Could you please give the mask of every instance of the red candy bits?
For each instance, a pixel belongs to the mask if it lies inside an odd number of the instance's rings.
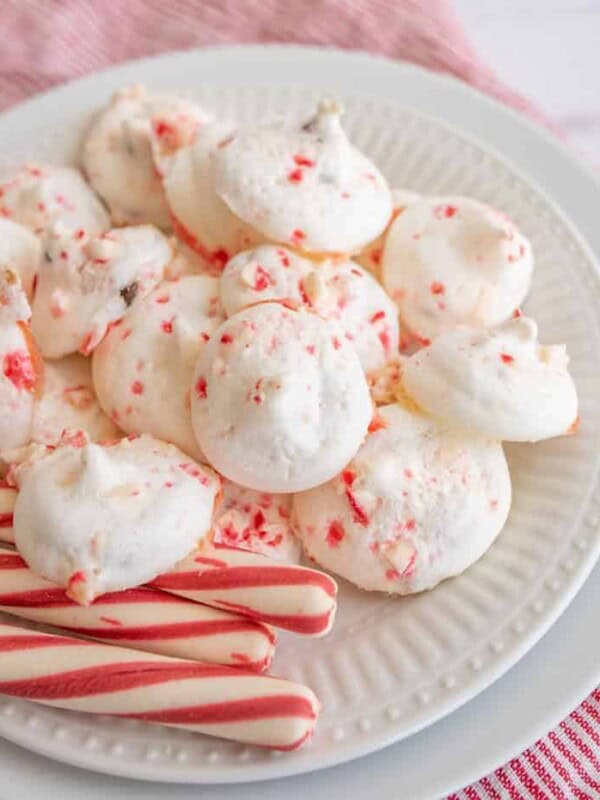
[[[315,162],[311,159],[299,154],[295,154],[293,158],[296,165],[300,166],[311,167],[315,167]]]
[[[333,548],[338,547],[341,542],[345,537],[345,531],[341,522],[335,519],[330,525],[327,533],[326,540],[328,545]]]
[[[200,399],[207,399],[207,383],[205,378],[201,377],[197,381],[195,386],[196,396]]]
[[[253,287],[255,291],[263,291],[267,289],[272,283],[272,278],[268,271],[264,269],[261,265],[257,265],[255,272],[255,281]]]
[[[452,218],[458,211],[457,207],[450,205],[439,205],[434,208],[434,216],[438,219]]]
[[[17,389],[31,392],[34,390],[36,382],[36,376],[32,361],[28,353],[23,350],[17,350],[6,354],[3,363],[3,370],[4,374],[13,384]]]

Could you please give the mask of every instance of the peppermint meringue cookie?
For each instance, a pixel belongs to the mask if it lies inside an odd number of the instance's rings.
[[[49,165],[29,164],[5,176],[0,181],[0,217],[5,217],[28,228],[38,235],[43,234],[58,222],[73,229],[82,229],[91,235],[99,234],[109,229],[110,221],[104,206],[76,169]]]
[[[321,566],[333,571],[361,588],[403,595],[430,589],[444,579],[460,574],[484,554],[504,526],[511,503],[511,482],[501,443],[446,429],[425,415],[395,404],[378,409],[383,424],[369,436],[355,457],[342,473],[326,484],[293,497],[293,518],[296,535],[301,539],[305,552]]]
[[[462,324],[478,327],[490,327],[507,320],[524,299],[530,286],[534,263],[531,245],[506,216],[492,208],[471,198],[450,196],[446,197],[425,197],[409,204],[391,225],[386,238],[382,261],[382,276],[383,284],[398,306],[401,320],[411,332],[429,340],[441,332]]]
[[[30,308],[16,273],[8,269],[0,270],[0,449],[19,447],[28,441],[31,430],[35,401],[41,389],[43,374],[43,365],[29,329]]]
[[[31,430],[31,439],[36,442],[52,444],[59,440],[63,431],[70,429],[79,429],[85,431],[92,441],[103,442],[113,440],[122,436],[122,432],[104,412],[100,406],[93,387],[91,365],[91,360],[78,354],[74,354],[58,361],[47,361],[44,365],[44,377],[42,391],[35,405]]]
[[[255,249],[242,252],[228,262],[221,279],[221,297],[226,311],[230,315],[250,305],[267,300],[286,300],[314,311],[325,319],[336,321],[347,339],[353,344],[363,367],[368,372],[382,368],[397,352],[399,344],[399,329],[395,305],[375,279],[353,261],[326,261],[317,265],[285,248],[272,245],[264,245]]]
[[[539,345],[537,326],[533,319],[518,317],[490,330],[462,327],[442,334],[428,347],[418,352],[406,361],[403,372],[403,384],[406,391],[423,409],[449,425],[501,440],[533,442],[571,432],[576,428],[578,400],[575,384],[568,371],[569,359],[564,345],[546,346]]]
[[[402,356],[397,356],[395,359],[390,361],[381,368],[373,372],[368,375],[368,383],[372,398],[376,406],[387,405],[394,403],[401,394],[402,372],[407,359]]]
[[[42,353],[47,358],[60,358],[78,350],[88,356],[104,336],[109,326],[121,318],[134,301],[142,297],[161,280],[166,266],[172,257],[168,240],[153,226],[142,226],[114,229],[102,235],[90,238],[84,231],[55,226],[43,239],[44,257],[39,271],[37,288],[33,304],[32,329]]]
[[[221,268],[211,264],[204,259],[196,252],[173,236],[170,241],[173,251],[173,256],[166,268],[164,277],[169,280],[190,275],[206,275],[214,277],[218,277],[221,273]]]
[[[99,112],[92,124],[83,145],[82,161],[85,172],[92,186],[105,201],[115,225],[150,223],[162,228],[170,227],[169,213],[162,185],[161,174],[164,164],[178,149],[191,143],[202,126],[212,121],[212,116],[194,103],[174,95],[149,93],[142,86],[132,86],[117,92],[106,107]]]
[[[369,372],[383,368],[390,360],[396,357],[399,345],[399,328],[397,311],[393,302],[372,275],[350,260],[342,263],[330,262],[324,263],[302,282],[310,306],[325,319],[336,322],[343,331],[345,337],[353,346],[365,371]]]
[[[173,228],[178,237],[217,271],[221,271],[229,259],[238,252],[259,242],[263,239],[246,224],[236,217],[215,191],[214,178],[214,159],[219,147],[230,135],[231,128],[216,124],[202,128],[193,144],[178,151],[172,159],[164,175],[163,184],[172,219]]]
[[[215,547],[231,547],[261,554],[282,563],[297,564],[300,560],[300,544],[292,531],[290,521],[292,496],[281,494],[275,495],[244,488],[224,478],[222,484],[222,499],[214,514],[211,532],[204,541],[209,542]]]
[[[351,145],[340,123],[341,108],[333,102],[321,102],[314,116],[300,124],[278,123],[241,129],[224,142],[214,155],[214,171],[216,191],[233,213],[269,240],[286,244],[310,253],[356,253],[379,235],[387,225],[392,211],[391,195],[385,179],[369,159]]]
[[[195,366],[201,351],[224,318],[220,305],[218,279],[199,275],[162,282],[150,293],[136,302],[118,324],[113,326],[93,353],[93,371],[94,385],[104,411],[127,433],[148,433],[172,443],[196,459],[202,460],[202,453],[196,441],[192,427],[190,411],[190,392]]]
[[[39,238],[26,227],[0,216],[0,269],[10,269],[16,272],[20,280],[21,285],[29,302],[31,301],[41,253],[41,246]]]
[[[15,544],[20,553],[34,572],[68,589],[67,594],[79,604],[89,604],[100,594],[138,586],[173,567],[175,563],[192,551],[208,531],[219,481],[212,471],[191,461],[175,447],[147,435],[104,446],[90,443],[82,431],[55,449],[38,448],[19,465],[13,466],[10,473],[19,489],[14,511]]]
[[[296,311],[277,303],[262,303],[235,314],[220,326],[201,353],[196,370],[192,394],[192,422],[197,439],[209,462],[226,477],[243,486],[264,492],[287,493],[316,486],[336,474],[353,456],[365,436],[372,414],[372,408],[365,376],[355,351],[337,327],[304,310]]]
[[[313,263],[287,248],[275,245],[262,245],[239,253],[228,261],[221,275],[220,289],[221,299],[226,313],[229,317],[244,308],[260,302],[272,300],[278,301],[285,300],[294,305],[309,304],[303,284],[304,279],[315,270]]]
[[[395,218],[410,204],[419,200],[421,195],[406,189],[391,189],[392,204],[393,208],[391,218],[385,230],[358,255],[354,259],[364,268],[380,279],[381,275],[381,265],[384,246],[389,227]]]
[[[9,268],[4,268],[0,270],[0,325],[5,326],[15,325],[25,326],[29,323],[31,316],[31,308],[28,301],[18,273],[14,270]]]

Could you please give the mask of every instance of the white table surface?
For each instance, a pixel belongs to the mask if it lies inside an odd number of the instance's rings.
[[[531,99],[568,134],[571,142],[591,164],[600,168],[600,0],[453,0],[459,17],[479,53],[505,82]]]

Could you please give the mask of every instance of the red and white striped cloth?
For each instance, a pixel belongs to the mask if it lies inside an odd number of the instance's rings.
[[[3,0],[0,6],[0,26],[3,41],[0,57],[0,109],[38,91],[120,61],[164,51],[216,44],[272,41],[316,44],[366,50],[414,62],[435,70],[448,72],[547,124],[542,115],[526,100],[502,84],[482,60],[464,34],[449,0],[263,0],[259,3],[240,0],[115,0],[102,4],[92,0]],[[557,728],[524,753],[488,777],[451,796],[453,800],[571,800],[598,800],[600,796],[600,688]]]
[[[521,754],[490,775],[458,792],[449,796],[447,800],[548,800],[598,800],[600,796],[600,688],[598,688],[566,719],[561,722],[555,729]]]

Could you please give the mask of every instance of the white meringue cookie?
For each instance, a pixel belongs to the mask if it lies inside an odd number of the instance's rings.
[[[379,279],[381,278],[381,266],[383,251],[389,227],[395,218],[410,204],[419,200],[421,195],[406,189],[391,189],[392,203],[393,208],[391,218],[388,225],[381,235],[369,244],[355,259],[362,267],[372,273]]]
[[[384,178],[371,161],[350,144],[340,124],[341,108],[334,103],[321,102],[314,117],[302,124],[273,124],[239,130],[215,152],[215,185],[217,193],[235,214],[268,239],[290,245],[307,252],[348,254],[359,251],[382,232],[389,220],[392,210],[391,194]]]
[[[504,322],[522,302],[529,289],[534,263],[530,244],[506,216],[486,205],[470,198],[450,196],[423,198],[409,204],[391,225],[386,238],[382,261],[383,284],[397,304],[402,322],[414,333],[429,339],[460,324],[483,328]]]
[[[542,346],[538,343],[537,326],[533,320],[520,316],[490,331],[463,327],[442,334],[428,347],[418,352],[406,361],[403,372],[403,384],[406,391],[423,409],[450,425],[494,438],[509,441],[537,441],[571,432],[576,427],[578,402],[575,385],[568,371],[568,357],[564,345]]]
[[[275,245],[264,245],[251,249],[242,251],[227,262],[221,276],[220,289],[222,303],[227,315],[231,316],[245,307],[269,300],[287,300],[296,305],[302,305],[307,298],[302,283],[303,279],[314,270],[314,264],[286,248]]]
[[[31,301],[41,253],[41,246],[39,238],[24,226],[0,216],[0,269],[8,268],[15,271],[19,277],[23,289],[29,302]]]
[[[172,257],[168,240],[153,226],[142,226],[114,229],[107,233],[90,239],[83,230],[73,231],[56,225],[44,238],[43,245],[44,255],[38,277],[38,283],[33,305],[32,330],[43,355],[48,358],[59,358],[77,351],[87,356],[102,339],[111,323],[121,318],[133,301],[142,297],[162,278],[164,270]]]
[[[218,279],[207,276],[186,276],[176,280],[162,282],[150,293],[135,303],[117,326],[113,326],[93,354],[93,371],[94,385],[102,407],[126,433],[148,433],[172,443],[200,461],[203,455],[197,444],[191,424],[190,393],[194,369],[200,353],[213,332],[224,319],[219,300]]]
[[[214,190],[214,154],[220,144],[229,135],[230,129],[219,125],[205,127],[198,135],[193,144],[178,151],[173,158],[165,174],[163,183],[172,219],[174,231],[181,240],[199,254],[207,263],[220,271],[231,257],[243,249],[259,242],[262,238],[247,225],[235,216]]]
[[[42,361],[29,330],[30,309],[16,272],[8,269],[0,270],[0,449],[19,447],[28,441],[31,429],[35,400],[41,389],[43,373]]]
[[[26,327],[16,324],[7,326],[0,325],[0,449],[18,447],[26,443],[30,436],[36,394],[41,386],[41,377],[37,359],[32,356],[31,343],[26,334]]]
[[[19,488],[14,514],[15,543],[20,553],[34,572],[68,589],[69,596],[77,602],[87,604],[103,593],[138,586],[173,567],[176,562],[192,551],[208,531],[219,481],[212,471],[190,461],[175,447],[148,436],[104,446],[89,443],[83,432],[66,443],[10,470]]]
[[[77,429],[85,431],[92,441],[105,442],[119,438],[123,433],[103,411],[100,406],[93,387],[91,368],[91,360],[78,354],[74,354],[58,361],[49,361],[44,364],[44,376],[42,392],[35,405],[31,430],[31,439],[37,442],[52,444],[59,440],[64,430]]]
[[[327,261],[317,265],[285,248],[272,245],[265,245],[255,249],[242,252],[229,261],[221,277],[221,295],[224,307],[230,315],[247,306],[266,300],[287,300],[313,310],[325,319],[336,321],[347,339],[352,343],[365,370],[370,371],[382,368],[398,352],[399,334],[396,307],[378,282],[367,272],[352,261],[337,262]]]
[[[393,302],[372,275],[350,260],[342,263],[329,262],[324,264],[304,280],[303,286],[311,307],[327,320],[336,321],[356,351],[364,370],[370,372],[381,368],[398,354],[399,343],[399,329],[397,311]]]
[[[31,317],[31,308],[28,301],[18,273],[14,270],[10,268],[0,268],[0,325],[4,326],[19,325],[28,325]]]
[[[246,309],[231,317],[219,328],[201,354],[196,370],[192,395],[192,422],[197,439],[209,462],[221,473],[238,484],[261,491],[283,493],[304,489],[321,483],[336,474],[356,452],[366,433],[372,414],[372,408],[365,377],[356,353],[336,326],[311,313],[292,310],[279,303],[263,303]]]
[[[116,93],[108,104],[93,121],[83,146],[83,166],[90,183],[107,204],[115,225],[149,223],[164,228],[169,227],[169,214],[160,174],[166,158],[193,141],[199,128],[212,121],[212,116],[194,103],[174,95],[148,93],[142,86],[133,86]]]
[[[231,547],[261,554],[283,563],[297,564],[300,560],[300,543],[291,531],[290,519],[292,495],[275,495],[244,488],[224,478],[222,482],[223,497],[214,515],[210,537],[213,546]]]
[[[110,225],[108,214],[100,201],[78,171],[72,168],[49,165],[30,164],[4,176],[0,182],[0,215],[8,218],[28,228],[37,234],[42,234],[58,222],[73,229],[82,229],[92,235],[101,233],[109,229]]]
[[[172,236],[170,241],[173,251],[173,256],[170,262],[165,269],[165,279],[174,279],[190,275],[206,275],[214,277],[218,277],[221,273],[221,268],[210,264],[191,248],[186,245]]]
[[[508,469],[500,443],[445,429],[426,416],[398,405],[389,405],[378,410],[384,425],[369,436],[348,467],[338,476],[324,485],[293,496],[293,515],[295,530],[308,554],[320,565],[335,572],[362,588],[404,595],[430,589],[444,579],[461,573],[485,553],[505,523],[511,503],[511,485]]]
[[[390,361],[380,369],[373,372],[368,375],[368,382],[372,398],[376,406],[387,405],[395,402],[398,398],[401,385],[403,367],[407,359],[399,355],[394,360]]]

